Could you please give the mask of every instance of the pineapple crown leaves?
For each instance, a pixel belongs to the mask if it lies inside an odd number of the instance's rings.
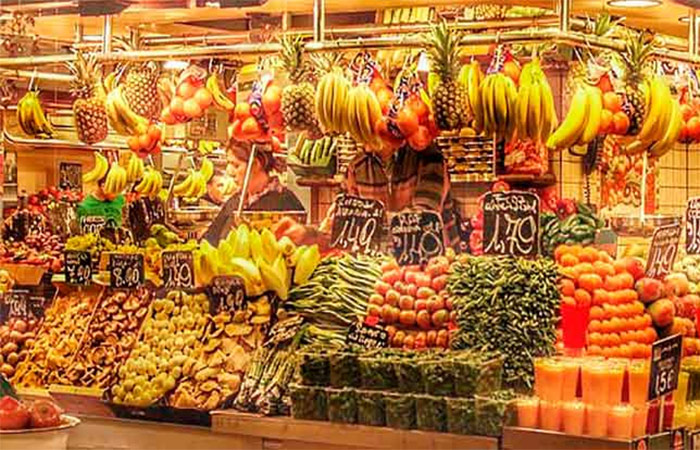
[[[459,47],[462,37],[462,33],[452,30],[448,27],[447,22],[444,20],[433,26],[431,31],[426,38],[426,44],[428,48],[428,56],[431,62],[431,71],[437,73],[442,81],[446,81],[455,80],[459,67]]]
[[[290,80],[295,83],[305,81],[311,71],[310,63],[304,59],[304,42],[301,35],[290,36],[288,35],[281,38],[282,51],[280,57],[280,62],[283,68],[289,75]]]
[[[648,69],[652,54],[655,49],[654,42],[654,35],[647,32],[637,32],[629,31],[625,42],[625,50],[619,55],[625,68],[625,75],[627,80],[632,82],[639,81],[644,71]]]
[[[67,66],[74,78],[71,82],[71,91],[73,95],[79,98],[86,98],[91,96],[95,88],[100,82],[100,66],[95,55],[91,54],[86,58],[82,52],[76,52],[76,61],[67,63]]]

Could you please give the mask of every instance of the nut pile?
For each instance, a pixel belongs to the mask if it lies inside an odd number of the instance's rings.
[[[191,295],[177,291],[170,291],[165,298],[157,299],[152,302],[151,314],[143,324],[141,339],[137,342],[127,360],[118,370],[118,379],[111,389],[112,400],[116,403],[137,406],[147,406],[157,401],[174,388],[188,364],[195,365],[194,352],[200,346],[208,321],[209,301],[205,294]]]
[[[195,359],[191,359],[183,366],[183,374],[186,378],[179,384],[169,400],[170,405],[176,407],[209,410],[220,408],[227,399],[237,393],[253,352],[262,342],[265,336],[261,325],[250,325],[244,322],[245,314],[232,317],[229,313],[222,312],[214,316],[204,344],[194,354]]]
[[[41,321],[33,318],[27,320],[16,318],[10,318],[7,322],[0,327],[0,371],[5,377],[10,378],[14,375],[16,369],[19,363],[24,360],[28,353],[27,349],[33,346],[38,329]]]
[[[150,293],[145,288],[133,291],[115,291],[101,301],[80,348],[67,372],[66,384],[88,387],[96,387],[105,388],[109,385],[116,374],[116,370],[127,358],[136,340],[141,323],[148,311],[148,304],[150,300]]]
[[[13,382],[18,386],[33,387],[41,387],[53,383],[61,383],[65,376],[65,371],[78,348],[82,337],[86,330],[93,311],[99,297],[99,289],[89,289],[78,292],[74,292],[58,297],[53,304],[45,313],[44,323],[38,334],[33,346],[27,347],[28,353],[27,359],[19,364],[13,378]]]

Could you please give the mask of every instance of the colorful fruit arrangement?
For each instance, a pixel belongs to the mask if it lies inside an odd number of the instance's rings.
[[[678,138],[678,142],[688,144],[694,142],[700,142],[700,98],[691,96],[690,91],[686,86],[682,91],[679,101],[680,105],[680,112],[682,119],[682,125],[680,134]]]
[[[236,103],[233,113],[232,121],[228,129],[228,134],[230,138],[242,141],[260,141],[271,142],[274,148],[279,148],[280,134],[285,129],[284,117],[282,111],[282,89],[274,80],[266,76],[255,82],[247,100]]]
[[[51,400],[42,399],[31,401],[23,401],[11,394],[6,394],[0,397],[0,430],[11,430],[38,429],[56,427],[62,424],[62,420],[61,415],[63,410]]]
[[[19,363],[25,359],[28,353],[27,349],[31,348],[34,344],[41,320],[34,318],[26,319],[11,317],[2,325],[0,325],[0,371],[5,377],[10,378],[13,376]]]
[[[24,96],[19,101],[17,105],[17,111],[16,115],[18,124],[24,133],[31,137],[46,138],[50,138],[54,136],[56,132],[53,126],[47,118],[39,99],[39,90],[28,90]]]
[[[382,275],[375,288],[375,293],[370,296],[367,313],[368,319],[385,325],[390,337],[392,346],[410,349],[420,349],[436,347],[449,348],[448,324],[453,320],[452,303],[445,288],[447,281],[450,262],[447,257],[442,256],[431,259],[424,268],[417,266],[400,267],[394,258],[381,265]]]

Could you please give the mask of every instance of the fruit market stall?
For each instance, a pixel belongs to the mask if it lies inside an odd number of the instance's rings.
[[[56,426],[68,448],[444,448],[693,448],[700,434],[700,165],[700,101],[697,2],[671,0],[588,2],[455,1],[331,2],[319,0],[220,2],[88,2],[0,6],[0,116],[3,164],[3,212],[0,254],[0,432],[20,442]]]

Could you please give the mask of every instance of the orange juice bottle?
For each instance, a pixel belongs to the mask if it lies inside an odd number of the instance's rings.
[[[630,405],[618,405],[611,407],[608,417],[608,436],[614,438],[627,439],[631,439],[633,435],[634,407]]]
[[[649,362],[645,360],[636,360],[631,362],[628,368],[628,373],[629,403],[635,406],[639,407],[646,404],[648,396],[649,370]]]
[[[610,407],[604,404],[600,404],[596,406],[589,404],[586,409],[586,430],[587,434],[596,437],[606,437],[608,430],[608,414]]]
[[[523,397],[517,399],[516,404],[518,419],[518,426],[528,428],[538,428],[539,400],[537,397]]]
[[[634,438],[642,436],[646,434],[647,420],[648,407],[645,403],[644,405],[638,407],[634,407],[633,421],[632,436]]]
[[[560,431],[562,419],[561,402],[557,401],[550,401],[542,400],[540,403],[540,425],[542,429],[553,431]]]
[[[561,358],[560,360],[563,367],[562,394],[560,398],[564,401],[572,401],[576,399],[580,365],[580,358]]]
[[[561,406],[562,412],[562,428],[565,433],[573,435],[583,435],[585,418],[586,405],[582,402],[579,401],[563,402]]]

